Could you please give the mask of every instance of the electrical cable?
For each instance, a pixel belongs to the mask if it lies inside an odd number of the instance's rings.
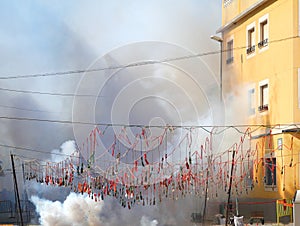
[[[15,146],[11,145],[3,144],[0,143],[0,147],[10,148],[20,150],[33,152],[45,154],[55,155],[62,156],[73,157],[77,157],[73,155],[70,155],[62,153],[56,153],[44,151],[37,150],[30,148]],[[26,158],[28,158],[27,156]]]
[[[106,96],[102,96],[87,94],[80,94],[64,93],[60,93],[44,92],[28,90],[11,89],[7,88],[0,87],[0,91],[16,92],[18,93],[35,94],[47,95],[56,96],[73,97],[97,97],[97,98],[101,97],[105,97]]]
[[[169,128],[173,129],[182,128],[188,130],[191,128],[201,128],[205,130],[206,132],[205,128],[234,128],[238,133],[242,132],[236,129],[237,128],[257,127],[273,129],[274,128],[279,127],[283,129],[285,128],[292,127],[300,128],[300,123],[286,124],[275,124],[271,125],[253,124],[228,125],[167,125],[150,125],[136,124],[106,123],[102,123],[84,122],[80,121],[62,120],[42,119],[34,118],[20,117],[0,116],[0,119],[9,120],[29,121],[44,122],[54,123],[67,124],[77,124],[90,125],[97,126],[118,127],[123,127],[150,128]]]
[[[40,77],[46,77],[55,76],[68,75],[86,73],[102,71],[109,70],[123,69],[127,68],[134,67],[149,65],[178,61],[194,58],[206,56],[218,54],[220,53],[220,51],[208,51],[210,52],[206,52],[195,54],[163,59],[159,60],[149,60],[132,63],[125,65],[117,65],[106,67],[91,69],[84,69],[74,70],[55,72],[42,73],[30,74],[7,76],[0,77],[0,80],[17,79],[33,78]],[[269,41],[268,44],[271,44],[299,38],[298,34],[297,36],[293,36]],[[240,46],[242,47],[237,47],[230,49],[226,49],[222,51],[223,52],[239,50],[248,48],[248,46]]]
[[[4,105],[0,105],[1,108],[14,109],[24,111],[34,112],[43,113],[59,114],[63,114],[63,113],[67,114],[71,114],[71,112],[56,112],[43,110],[33,109],[19,107]]]

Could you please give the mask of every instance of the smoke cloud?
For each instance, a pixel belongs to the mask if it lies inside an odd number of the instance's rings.
[[[16,1],[4,1],[0,3],[1,63],[1,76],[19,75],[82,69],[87,68],[101,56],[109,56],[111,51],[129,44],[148,41],[159,42],[181,47],[185,50],[177,53],[183,55],[216,50],[219,46],[208,38],[219,26],[221,6],[215,1],[192,1],[184,2],[171,0],[163,2],[159,1],[129,1],[125,3],[121,1],[106,2],[102,1],[79,1],[77,5],[72,1],[59,1],[49,2],[32,1],[30,5]],[[144,225],[189,225],[191,212],[199,212],[199,202],[196,208],[194,198],[179,201],[167,200],[165,204],[150,207],[136,208],[130,211],[119,206],[118,202],[112,198],[97,203],[87,197],[72,193],[67,189],[43,185],[30,181],[26,186],[27,192],[36,206],[42,225]],[[66,157],[57,154],[70,154],[76,150],[75,141],[67,141],[59,149],[55,149],[66,140],[75,139],[71,126],[64,124],[52,123],[1,120],[0,143],[46,151],[40,154],[28,151],[12,150],[16,155],[59,162]],[[73,99],[68,97],[5,92],[0,90],[1,116],[37,118],[53,120],[71,120]],[[173,85],[171,86],[159,77],[166,77],[185,88],[190,89],[189,83],[184,83],[183,74],[178,72],[165,76],[169,72],[154,68],[146,73],[156,73],[157,78],[147,83],[148,79],[138,82],[139,90],[154,90],[154,94],[158,94],[174,102],[184,116],[185,124],[194,123],[195,115],[205,124],[206,111],[200,111],[202,115],[190,114],[193,105],[201,105],[205,100],[200,101],[198,93],[190,90],[198,96],[192,99],[188,109],[186,105],[189,96]],[[30,79],[1,81],[1,87],[15,89],[59,93],[75,93],[78,86],[81,74],[72,76],[59,76]],[[128,70],[119,72],[115,80],[104,87],[103,92],[107,97],[105,100],[99,99],[96,108],[98,122],[110,122],[110,107],[114,103],[109,97],[117,96],[123,85],[132,81],[120,80],[128,77]],[[131,113],[129,123],[143,123],[159,116],[170,119],[169,104],[156,98],[151,104],[136,104]],[[203,58],[203,67],[207,67],[212,72],[194,70],[203,85],[210,89],[204,78],[218,73],[218,57],[214,55]],[[177,57],[174,53],[153,48],[148,55],[142,55],[144,60],[154,57],[158,59]],[[13,190],[11,175],[0,177],[0,190]],[[1,148],[1,159],[4,173],[10,167],[8,149]],[[133,49],[117,59],[119,64],[126,64],[123,59],[129,59],[139,51],[145,53],[143,48]],[[128,104],[119,97],[120,103],[114,111],[122,113],[122,107]],[[95,109],[80,108],[78,114],[87,115]],[[130,74],[138,77],[146,71],[130,69]],[[141,95],[134,88],[130,89],[134,97]],[[83,140],[88,134],[88,132],[81,134]],[[91,100],[87,98],[80,101],[87,103]],[[117,119],[123,120],[122,115],[118,113]],[[18,174],[18,180],[22,182],[22,175]],[[151,106],[148,112],[144,106]],[[185,66],[190,68],[189,60]],[[185,95],[185,100],[180,99]],[[83,87],[89,91],[88,87]]]
[[[76,144],[74,140],[70,140],[65,142],[60,146],[60,149],[56,149],[52,150],[51,154],[51,158],[52,162],[59,162],[65,160],[66,158],[67,157],[73,154],[77,151]]]
[[[133,216],[129,216],[130,222],[124,218],[123,213],[115,214],[109,218],[105,218],[105,214],[108,214],[108,211],[117,211],[115,210],[105,209],[106,205],[104,201],[96,202],[90,198],[86,195],[70,193],[64,201],[65,202],[56,201],[52,201],[34,196],[31,197],[31,201],[36,205],[36,211],[40,214],[39,223],[45,226],[101,226],[116,225],[120,225],[120,221],[122,220],[122,225],[131,225],[150,226],[154,226],[158,225],[158,221],[146,216],[142,216],[139,221],[137,216],[134,221]],[[124,223],[127,222],[128,224]]]
[[[36,209],[40,216],[40,223],[45,226],[94,226],[98,225],[99,226],[103,225],[101,221],[100,216],[101,210],[103,206],[103,202],[96,202],[90,199],[89,197],[74,193],[70,193],[64,202],[62,203],[58,201],[53,201],[41,199],[36,196],[31,197],[31,201],[36,205]]]
[[[96,202],[86,195],[71,193],[62,201],[53,201],[35,196],[31,196],[31,201],[35,204],[36,209],[40,216],[39,223],[46,226],[70,226],[89,225],[112,226],[124,225],[125,226],[154,226],[158,225],[163,226],[190,225],[194,225],[190,218],[191,212],[200,212],[199,200],[195,201],[194,197],[190,197],[185,199],[174,202],[173,200],[166,199],[154,206],[136,206],[131,210],[121,207],[117,201],[113,198],[109,197],[103,200]]]

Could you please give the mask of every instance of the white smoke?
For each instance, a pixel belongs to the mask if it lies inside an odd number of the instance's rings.
[[[58,201],[53,201],[42,199],[36,196],[31,197],[31,201],[35,204],[36,210],[40,216],[39,220],[42,225],[47,226],[85,226],[102,225],[100,217],[100,213],[102,209],[103,202],[96,202],[87,196],[79,194],[70,193],[66,200],[62,203]]]
[[[137,218],[130,214],[129,215],[125,215],[119,212],[120,215],[116,214],[110,214],[110,217],[108,219],[104,216],[111,211],[110,209],[106,210],[104,201],[95,202],[95,201],[88,197],[88,195],[83,195],[74,193],[70,193],[64,202],[56,201],[52,201],[34,196],[31,197],[31,201],[33,202],[40,217],[38,222],[42,225],[47,226],[84,226],[86,225],[91,226],[95,225],[99,226],[118,225],[121,221],[125,225],[155,226],[158,225],[158,220],[155,219],[151,220],[148,216],[143,215],[138,223]],[[117,225],[115,221],[120,221]]]
[[[60,149],[55,149],[51,151],[52,156],[51,154],[52,160],[54,162],[59,162],[64,160],[69,156],[75,153],[76,149],[76,144],[74,140],[68,140],[70,141],[65,141],[60,147]]]
[[[141,226],[154,226],[158,225],[158,221],[156,219],[152,220],[151,220],[147,217],[146,216],[142,216],[141,221],[140,219]]]

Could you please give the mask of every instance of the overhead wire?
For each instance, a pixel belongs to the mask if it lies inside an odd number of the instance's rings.
[[[74,70],[55,72],[42,73],[30,74],[23,74],[10,76],[6,76],[0,77],[0,80],[19,79],[31,78],[56,76],[67,75],[86,73],[97,72],[99,71],[112,70],[134,67],[157,64],[170,62],[184,60],[211,55],[220,54],[221,51],[208,51],[210,52],[206,52],[188,55],[181,56],[177,57],[167,58],[159,60],[146,60],[133,63],[131,63],[124,65],[114,65],[106,67],[90,69],[84,69]],[[293,39],[299,38],[298,34],[297,36],[293,36],[274,40],[269,40],[268,44],[271,44],[285,41]],[[241,47],[237,47],[230,49],[232,51],[249,48],[247,47],[249,46],[239,46]],[[225,52],[229,51],[229,49],[225,49],[221,52]]]
[[[62,153],[57,153],[50,151],[52,152],[47,151],[43,151],[30,148],[25,147],[21,147],[17,146],[4,144],[0,143],[0,147],[10,148],[20,150],[33,152],[38,153],[46,154],[55,155],[62,156],[73,157],[77,157],[73,155],[70,155]]]
[[[286,124],[274,124],[270,125],[258,124],[250,124],[228,125],[172,125],[168,124],[164,125],[155,125],[133,124],[111,123],[84,122],[82,121],[62,120],[42,119],[36,118],[22,117],[0,116],[0,119],[7,120],[31,121],[42,122],[56,123],[65,124],[79,124],[97,126],[118,127],[126,127],[131,128],[129,127],[144,128],[160,128],[164,129],[167,128],[174,129],[181,128],[189,130],[191,128],[232,128],[239,132],[239,133],[243,131],[237,130],[237,128],[257,127],[268,128],[273,128],[277,127],[284,128],[292,127],[300,128],[300,123]],[[215,133],[219,135],[220,132]],[[221,131],[224,132],[225,130]]]
[[[22,147],[13,145],[9,145],[1,143],[0,142],[0,147],[11,148],[13,149],[26,151],[38,153],[54,155],[61,156],[71,157],[78,158],[80,157],[74,155],[74,153],[72,154],[59,153],[46,151],[43,151],[31,148],[26,147]],[[281,156],[286,157],[290,157],[296,154],[287,154],[287,153]],[[225,154],[228,150],[225,151],[216,155],[217,157]],[[21,157],[27,158],[27,159],[31,157],[25,156],[23,156],[19,154],[15,154],[14,152],[14,155],[17,155]],[[47,160],[39,159],[38,159],[34,157],[33,159],[38,160],[45,161]]]
[[[58,112],[50,111],[35,109],[28,108],[18,107],[13,106],[3,105],[0,104],[0,108],[13,109],[24,111],[34,112],[41,113],[46,113],[57,114],[61,114],[66,113],[64,114],[69,114],[72,112]]]
[[[62,93],[44,92],[28,90],[12,89],[0,87],[0,91],[15,92],[19,93],[34,94],[48,95],[55,96],[75,97],[98,97],[96,98],[102,97],[106,97],[104,96],[98,95],[84,94],[80,94],[66,93]]]
[[[0,79],[16,79],[20,78],[41,77],[82,73],[94,72],[104,70],[109,70],[140,66],[152,64],[162,63],[193,58],[220,53],[220,51],[211,51],[213,52],[208,52],[172,58],[168,58],[161,60],[152,60],[139,62],[126,65],[120,65],[103,68],[82,70],[76,70],[59,72],[49,73],[33,74],[14,76],[0,77]],[[65,120],[59,120],[43,119],[20,117],[16,117],[0,116],[0,119],[13,120],[29,121],[46,122],[52,123],[73,124],[78,124],[102,126],[116,126],[129,127],[150,128],[148,127],[164,128],[167,126],[151,125],[152,126],[147,125],[131,124],[132,125],[126,124],[100,123],[85,122]],[[256,130],[262,127],[265,128],[272,128],[275,126],[294,126],[298,128],[300,127],[300,124],[296,124],[266,125],[248,125],[244,125],[214,126],[201,125],[187,126],[180,126],[172,125],[172,128],[203,128],[205,131],[210,132],[205,128],[212,128],[221,127],[224,129],[216,133],[219,134],[230,128],[235,128],[237,132],[242,132],[236,128],[243,127],[257,127]],[[39,94],[45,95],[62,96],[68,96],[75,97],[73,96],[92,97],[103,97],[99,96],[86,94],[54,93],[34,91],[28,90],[22,90],[3,88],[0,87],[0,90],[5,91],[24,93]],[[280,42],[292,39],[299,38],[299,36],[294,36],[271,41],[269,41],[269,44],[273,43]],[[39,110],[34,110],[18,108],[17,107],[1,106],[4,107],[32,111],[37,111]],[[233,50],[243,49],[248,47],[237,47]],[[224,53],[229,50],[223,50]],[[25,151],[27,149],[21,148]]]

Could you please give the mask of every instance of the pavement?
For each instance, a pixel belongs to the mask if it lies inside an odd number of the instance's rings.
[[[256,223],[256,222],[252,224],[248,223],[246,223],[244,222],[243,226],[254,226],[258,225],[271,226],[294,226],[294,225],[293,223],[289,223],[285,224],[281,223],[277,224],[278,223],[268,223],[268,222],[263,224],[259,223]],[[218,225],[212,224],[210,225],[216,226]],[[220,224],[224,226],[226,224]],[[228,226],[231,226],[229,223]]]
[[[278,223],[280,224],[274,223],[265,223],[264,226],[294,226],[293,223],[286,224]],[[253,223],[252,226],[261,225],[263,224],[260,223]],[[245,223],[244,222],[244,226],[251,226],[251,224]]]

